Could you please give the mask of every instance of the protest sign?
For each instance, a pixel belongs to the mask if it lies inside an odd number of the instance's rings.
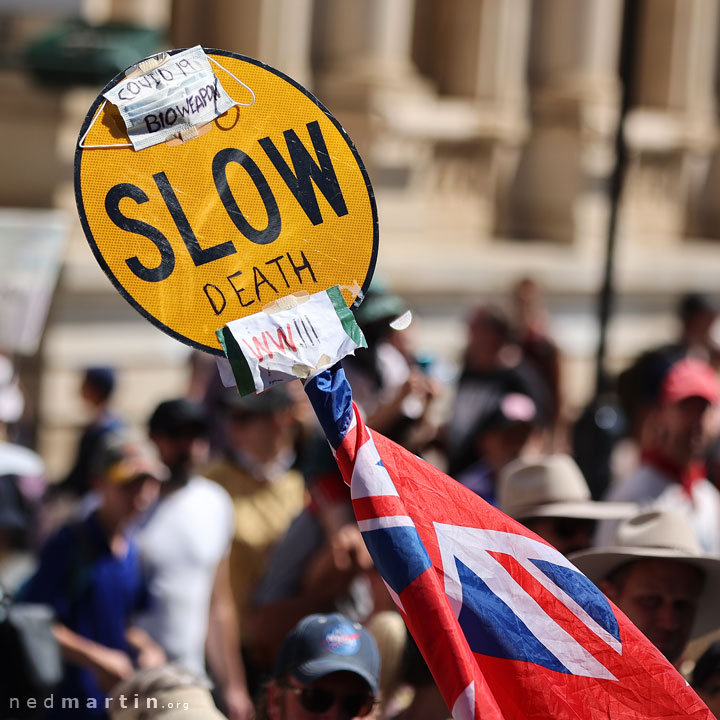
[[[6,352],[32,356],[38,349],[62,261],[68,230],[68,219],[62,212],[55,210],[6,209],[0,210],[0,239],[3,261],[0,265],[0,348]]]
[[[337,285],[347,306],[360,304],[375,267],[378,241],[377,211],[371,185],[358,152],[338,122],[320,102],[292,79],[259,61],[225,51],[207,50],[207,57],[225,92],[236,104],[207,124],[177,132],[170,141],[134,149],[123,114],[136,126],[153,132],[179,126],[176,117],[215,99],[205,68],[199,76],[200,88],[185,88],[182,103],[174,79],[180,63],[171,64],[179,50],[134,69],[110,82],[92,105],[80,133],[75,166],[76,199],[81,222],[97,261],[123,296],[150,321],[170,335],[194,347],[221,356],[223,351],[215,332],[229,322],[259,311],[264,305],[301,290],[313,294]],[[131,89],[139,98],[140,105],[127,110]]]

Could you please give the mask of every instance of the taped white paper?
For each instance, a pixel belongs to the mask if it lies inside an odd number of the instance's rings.
[[[351,353],[359,347],[366,347],[365,339],[356,323],[353,315],[346,305],[341,292],[337,287],[302,298],[298,306],[275,309],[271,312],[261,312],[230,322],[218,333],[230,363],[240,395],[261,392],[271,386],[299,378],[304,379]]]

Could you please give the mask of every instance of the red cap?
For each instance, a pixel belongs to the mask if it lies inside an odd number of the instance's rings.
[[[674,404],[691,397],[699,397],[705,399],[711,404],[715,404],[718,400],[720,393],[717,374],[710,365],[699,359],[689,357],[676,362],[668,371],[663,382],[661,392],[661,399],[664,404]]]

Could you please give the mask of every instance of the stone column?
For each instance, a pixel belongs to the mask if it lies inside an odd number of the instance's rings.
[[[718,94],[720,87],[720,54],[718,44],[718,30],[720,26],[720,3],[716,0],[702,0],[693,7],[690,22],[691,44],[691,55],[689,59],[688,80],[680,89],[687,103],[686,117],[688,122],[690,139],[686,161],[688,180],[688,198],[684,229],[687,237],[720,238],[720,153],[717,146],[720,136],[717,120]]]
[[[622,0],[543,0],[533,5],[528,71],[530,84],[531,133],[522,153],[514,179],[505,196],[499,199],[498,234],[517,238],[570,242],[577,238],[601,240],[605,227],[607,208],[603,186],[613,167],[612,145],[619,111],[619,88],[617,72],[622,10]]]
[[[263,6],[263,15],[260,58],[265,62],[283,71],[304,86],[313,89],[313,81],[311,65],[311,53],[314,0],[266,0]]]
[[[401,88],[418,82],[417,72],[411,58],[415,0],[367,0],[359,3],[354,0],[317,0],[315,15],[315,62],[318,73],[318,90],[337,102],[347,101],[351,103],[364,98],[376,88]]]
[[[530,0],[452,0],[431,5],[432,20],[425,36],[426,42],[433,45],[430,72],[441,94],[472,98],[502,106],[513,105],[524,110],[526,95],[527,44],[530,16]]]
[[[434,197],[440,194],[444,201],[454,198],[472,199],[479,211],[481,238],[490,235],[494,224],[496,198],[503,195],[503,189],[514,172],[517,160],[517,150],[527,131],[527,89],[526,74],[530,13],[530,0],[449,0],[439,3],[426,0],[419,4],[415,56],[419,65],[436,86],[439,95],[424,116],[436,123],[431,133],[429,119],[425,123],[432,141],[432,159],[425,174]]]
[[[416,0],[316,0],[314,20],[313,62],[316,80],[315,89],[318,96],[331,110],[348,132],[368,165],[380,169],[388,152],[384,150],[376,153],[377,163],[373,162],[373,147],[383,130],[384,120],[375,118],[377,113],[382,116],[388,107],[399,107],[408,99],[428,92],[412,60],[412,43]]]
[[[154,0],[150,3],[145,0],[102,0],[97,9],[104,6],[107,13],[106,21],[134,24],[144,27],[158,29],[165,29],[169,25],[171,5],[170,0]],[[85,0],[86,6],[91,4]]]
[[[173,0],[171,31],[171,44],[176,47],[188,47],[196,44],[240,53],[256,57],[260,48],[262,0],[248,0],[242,3],[219,0],[206,0],[201,3],[190,0]]]
[[[311,86],[310,53],[314,0],[244,0],[240,2],[227,2],[223,0],[173,0],[173,9],[171,31],[173,46],[182,47],[196,44],[241,53],[257,59],[281,70],[305,86]]]
[[[628,115],[626,134],[632,154],[624,197],[627,230],[640,241],[671,244],[684,235],[718,234],[715,208],[717,195],[716,162],[711,154],[716,135],[716,107],[715,84],[717,69],[718,0],[643,0],[640,33],[637,44],[636,70],[637,79],[633,110]]]

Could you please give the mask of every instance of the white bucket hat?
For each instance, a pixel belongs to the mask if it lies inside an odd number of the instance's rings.
[[[517,520],[541,517],[555,517],[597,520],[627,518],[638,512],[634,503],[614,503],[593,501],[587,484],[578,466],[570,456],[561,453],[529,459],[518,459],[509,464],[500,474],[498,492],[499,507],[506,514]]]
[[[704,574],[705,582],[696,613],[691,639],[720,627],[720,613],[717,608],[720,595],[720,559],[703,554],[693,530],[685,516],[670,510],[646,512],[624,521],[618,527],[612,547],[594,548],[571,554],[567,558],[595,584],[599,584],[618,568],[634,560],[647,559],[664,559],[682,562],[699,569]]]

